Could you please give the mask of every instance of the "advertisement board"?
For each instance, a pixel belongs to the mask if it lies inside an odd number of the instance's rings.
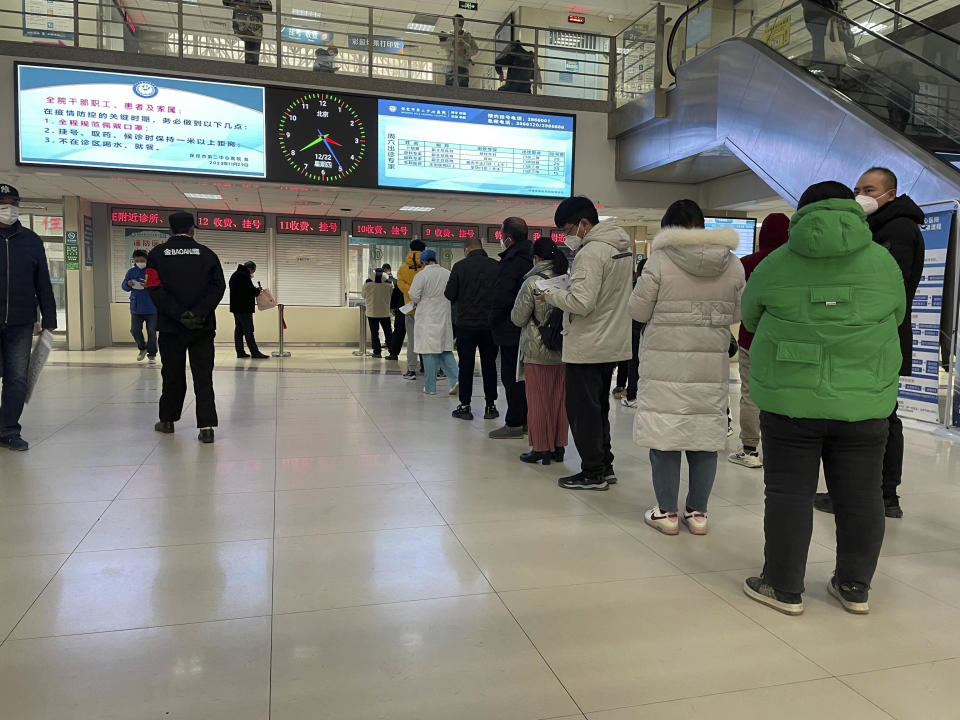
[[[260,87],[145,75],[18,64],[17,69],[17,164],[57,165],[264,178],[266,174],[264,143],[264,89]]]
[[[899,408],[898,412],[901,416],[923,421],[937,423],[942,421],[939,402],[940,374],[940,332],[948,249],[956,216],[956,203],[922,206],[926,217],[921,228],[925,251],[923,274],[910,310],[913,336],[912,377],[900,378],[898,396]]]

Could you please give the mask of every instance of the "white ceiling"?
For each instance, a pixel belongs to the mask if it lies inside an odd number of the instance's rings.
[[[245,180],[197,178],[166,178],[140,174],[85,174],[69,171],[48,171],[17,167],[5,180],[17,187],[25,203],[58,203],[62,197],[73,196],[104,204],[264,213],[326,215],[332,216],[499,224],[506,217],[513,215],[524,217],[531,226],[552,226],[554,211],[558,201],[544,199],[460,194],[322,187],[309,185],[286,185]],[[615,217],[621,225],[659,224],[664,208],[605,206],[600,204],[600,214]],[[756,201],[726,208],[761,218],[770,212],[792,212],[791,207],[778,198],[763,198]],[[185,194],[222,194],[222,200],[201,200],[185,198]],[[434,211],[427,213],[399,211],[405,205],[434,207]]]

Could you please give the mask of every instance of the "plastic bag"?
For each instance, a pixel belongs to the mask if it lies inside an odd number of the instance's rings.
[[[257,295],[256,300],[257,307],[259,311],[263,311],[271,309],[278,305],[277,301],[269,288],[261,288],[261,292]]]
[[[44,330],[37,339],[30,357],[28,368],[27,381],[27,390],[25,402],[29,402],[36,386],[41,372],[49,357],[53,344],[53,335],[48,331]]]

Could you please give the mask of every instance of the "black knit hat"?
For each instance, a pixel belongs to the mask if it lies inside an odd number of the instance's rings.
[[[173,212],[169,217],[169,224],[173,233],[178,234],[182,234],[188,232],[191,228],[195,227],[195,219],[192,213],[184,211]]]

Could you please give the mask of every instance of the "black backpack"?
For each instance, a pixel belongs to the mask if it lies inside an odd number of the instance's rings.
[[[535,311],[531,318],[539,333],[543,344],[548,350],[555,351],[561,351],[563,346],[563,311],[559,308],[552,308],[544,322],[540,323],[536,321]],[[538,276],[548,280],[548,277],[541,273],[537,273]]]

